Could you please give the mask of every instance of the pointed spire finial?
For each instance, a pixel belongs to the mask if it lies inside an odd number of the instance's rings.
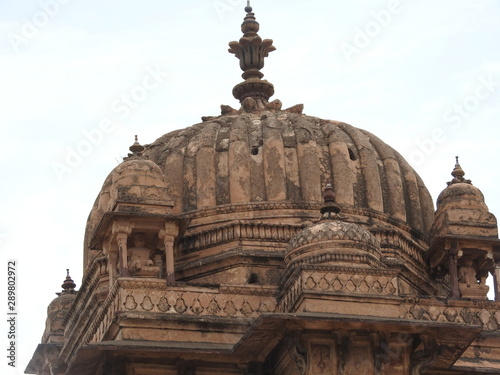
[[[143,152],[145,148],[145,147],[138,142],[138,137],[139,136],[135,135],[135,141],[132,146],[129,147],[129,150],[132,152],[127,154],[129,155],[123,159],[125,160],[135,157],[142,157]]]
[[[62,293],[62,294],[69,293],[74,293],[75,291],[76,284],[74,282],[71,278],[69,274],[69,269],[66,269],[67,273],[67,274],[66,278],[61,286],[63,290]]]
[[[471,180],[465,179],[463,178],[465,174],[464,170],[462,168],[459,163],[459,158],[460,157],[456,156],[456,161],[455,166],[451,174],[454,178],[449,182],[446,184],[451,185],[457,183],[464,183],[471,184]]]
[[[272,39],[266,39],[262,40],[258,34],[259,26],[249,0],[245,9],[247,13],[241,26],[243,35],[238,42],[234,41],[229,43],[229,52],[234,54],[240,61],[240,67],[243,71],[242,77],[245,81],[237,85],[233,89],[233,96],[242,103],[247,97],[260,102],[260,107],[264,107],[268,100],[274,93],[274,86],[266,80],[262,80],[263,75],[260,71],[264,66],[264,59],[271,52],[275,50]]]

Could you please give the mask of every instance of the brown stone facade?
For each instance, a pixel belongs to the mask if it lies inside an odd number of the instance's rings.
[[[280,100],[268,101],[274,90],[260,72],[267,54],[275,50],[270,39],[261,40],[252,8],[247,6],[242,39],[229,45],[240,61],[244,80],[232,91],[241,104],[240,110],[223,105],[221,116],[204,118],[202,123],[163,135],[150,145],[141,146],[136,138],[128,157],[108,175],[89,215],[84,244],[84,277],[77,292],[69,274],[61,292],[49,306],[46,329],[26,372],[39,375],[411,375],[430,374],[455,375],[500,373],[500,243],[496,219],[488,210],[481,192],[466,179],[457,158],[452,180],[438,199],[437,211],[422,180],[398,152],[368,132],[340,122],[303,115],[301,104],[282,111]],[[493,278],[495,301],[487,300],[487,277]]]

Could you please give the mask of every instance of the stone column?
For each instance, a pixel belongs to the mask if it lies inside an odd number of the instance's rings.
[[[159,233],[159,237],[163,239],[165,248],[166,272],[166,280],[169,284],[175,282],[175,270],[174,247],[174,243],[179,231],[178,227],[176,223],[165,223],[165,230],[163,230]]]
[[[166,266],[166,277],[167,283],[175,283],[175,274],[174,251],[174,243],[175,237],[166,235],[164,239],[165,248]]]
[[[494,283],[495,300],[496,302],[500,302],[500,262],[497,262],[495,266],[493,275]]]
[[[111,252],[113,253],[109,253],[109,262],[108,266],[109,280],[109,289],[110,291],[117,277],[117,268],[119,256],[116,252]]]
[[[129,276],[129,273],[127,261],[128,254],[127,245],[127,241],[128,235],[125,233],[118,233],[117,235],[118,251],[118,269],[121,277],[122,276]]]
[[[458,274],[457,265],[458,245],[455,241],[449,251],[448,264],[450,278],[451,298],[460,298],[460,295],[458,287]]]

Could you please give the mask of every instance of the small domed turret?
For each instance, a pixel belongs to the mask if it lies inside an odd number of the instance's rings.
[[[77,294],[75,290],[76,285],[69,275],[69,269],[67,269],[67,275],[62,285],[63,291],[55,294],[59,295],[48,305],[47,312],[46,327],[42,339],[42,343],[57,343],[64,342],[64,323],[66,315],[70,308]]]
[[[359,225],[342,221],[339,215],[340,210],[335,201],[335,195],[329,183],[324,190],[323,196],[325,203],[321,210],[322,217],[319,222],[302,230],[290,240],[285,260],[287,270],[306,264],[331,264],[365,268],[374,265],[380,265],[380,245],[376,239],[370,232]]]
[[[452,172],[453,179],[449,182],[447,187],[442,191],[437,200],[437,209],[435,213],[435,220],[431,232],[433,236],[457,235],[461,235],[485,237],[491,237],[496,238],[498,234],[497,224],[495,216],[489,212],[482,193],[477,187],[473,186],[470,180],[464,179],[465,174],[456,157],[456,162],[455,167]]]
[[[168,214],[170,209],[170,199],[163,172],[157,164],[143,155],[144,146],[140,144],[136,135],[134,144],[129,148],[130,152],[123,162],[113,169],[106,179],[89,216],[85,237],[84,267],[88,260],[87,252],[92,234],[106,212],[115,212],[141,214]]]

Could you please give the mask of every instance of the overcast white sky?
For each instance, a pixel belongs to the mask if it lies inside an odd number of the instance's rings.
[[[230,91],[241,80],[238,60],[227,52],[227,42],[239,39],[246,0],[139,1],[119,0],[4,0],[0,2],[0,103],[2,192],[0,226],[0,283],[5,302],[7,259],[18,260],[19,367],[12,371],[6,366],[5,354],[0,355],[0,373],[22,374],[43,332],[47,305],[56,296],[68,268],[79,287],[82,275],[82,244],[86,218],[107,174],[126,155],[136,133],[142,143],[150,143],[163,134],[199,122],[201,116],[220,114],[220,103],[239,107]],[[276,95],[285,108],[303,102],[306,114],[346,122],[374,133],[403,154],[422,177],[435,200],[450,179],[455,155],[459,155],[467,177],[484,192],[490,211],[500,216],[498,149],[500,130],[500,3],[495,0],[402,0],[398,1],[256,0],[251,2],[261,27],[260,36],[273,39],[277,50],[266,60],[265,77],[275,85]],[[0,350],[8,345],[5,334],[0,337]],[[7,322],[0,324],[0,332],[7,332]],[[7,311],[6,301],[0,311]]]

